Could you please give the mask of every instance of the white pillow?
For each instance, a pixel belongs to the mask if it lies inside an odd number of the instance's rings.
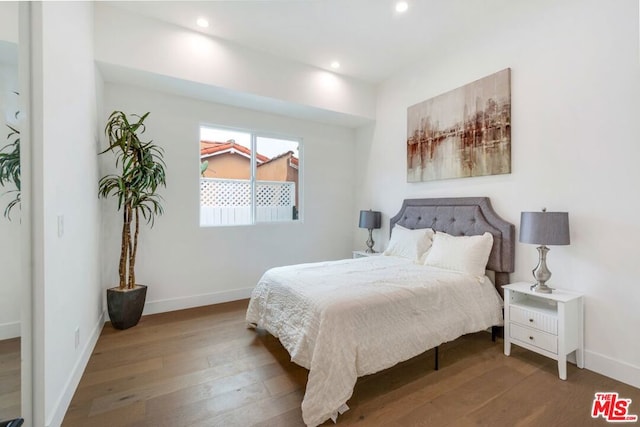
[[[396,224],[392,230],[391,238],[387,247],[383,254],[389,256],[396,256],[408,258],[414,261],[419,261],[424,254],[430,249],[434,233],[432,229],[428,228],[411,230]]]
[[[487,232],[482,235],[470,236],[453,236],[443,232],[439,232],[435,234],[431,248],[425,259],[424,264],[430,266],[471,274],[481,279],[485,276],[485,271],[493,243],[493,235]]]

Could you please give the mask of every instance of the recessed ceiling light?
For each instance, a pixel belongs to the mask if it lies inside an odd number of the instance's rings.
[[[209,23],[208,20],[202,17],[199,17],[196,22],[198,26],[203,28],[207,28],[209,27]]]
[[[334,61],[330,64],[331,68],[336,69],[340,68],[340,63],[338,61]]]
[[[405,1],[400,1],[396,3],[395,10],[400,13],[402,13],[408,10],[408,3]]]

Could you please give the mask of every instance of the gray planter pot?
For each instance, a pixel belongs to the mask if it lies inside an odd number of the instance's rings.
[[[146,298],[147,286],[143,285],[136,285],[136,288],[132,289],[120,290],[118,287],[107,289],[107,298],[108,312],[112,325],[117,329],[127,329],[136,325],[140,321]]]

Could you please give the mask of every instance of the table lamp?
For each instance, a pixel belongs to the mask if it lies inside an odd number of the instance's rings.
[[[374,242],[372,236],[372,230],[381,228],[381,213],[377,211],[367,210],[360,210],[359,228],[363,228],[368,229],[369,233],[369,237],[366,242],[367,246],[366,253],[375,253],[375,250],[373,248]]]
[[[548,269],[546,263],[546,255],[549,249],[546,245],[570,245],[568,212],[547,212],[545,208],[541,212],[522,212],[521,215],[519,241],[523,243],[538,244],[539,261],[536,267],[532,272],[537,283],[530,288],[535,292],[546,293],[552,293],[552,289],[545,284],[551,278],[551,273]]]

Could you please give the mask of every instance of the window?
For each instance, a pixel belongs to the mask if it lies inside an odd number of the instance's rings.
[[[200,226],[244,225],[265,222],[277,222],[298,220],[300,216],[300,149],[301,143],[299,139],[275,137],[248,131],[209,127],[200,127]]]

